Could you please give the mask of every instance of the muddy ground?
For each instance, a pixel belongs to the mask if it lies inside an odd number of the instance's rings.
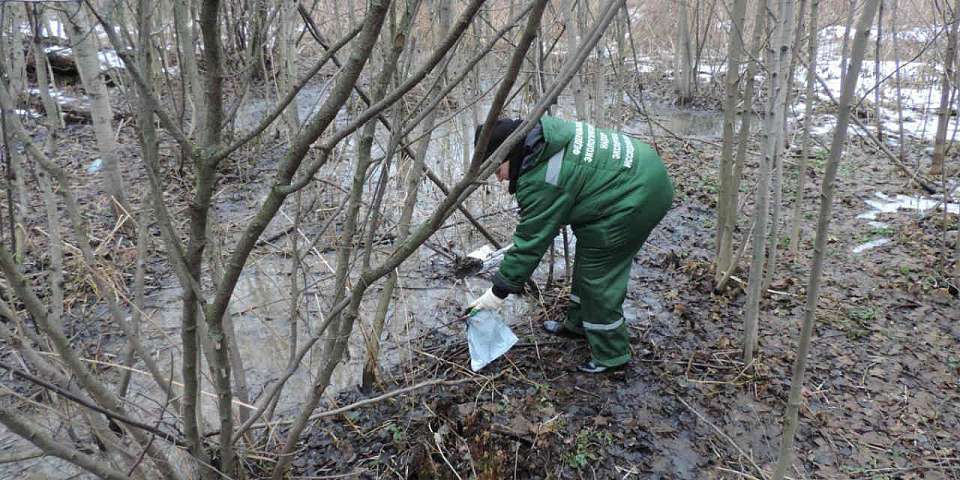
[[[454,386],[432,386],[315,422],[304,443],[295,468],[303,476],[343,475],[362,478],[759,478],[775,465],[790,373],[797,344],[809,270],[823,162],[814,160],[804,219],[804,241],[798,258],[782,252],[782,267],[762,305],[759,358],[750,370],[740,362],[745,272],[736,272],[734,286],[721,294],[713,292],[711,271],[718,148],[710,143],[663,138],[660,143],[679,192],[673,208],[637,257],[625,306],[635,358],[624,371],[598,376],[577,373],[574,367],[590,355],[586,343],[547,336],[539,331],[539,320],[562,312],[562,286],[546,302],[548,307],[525,318],[509,319],[520,338],[520,345],[476,376],[470,372],[462,325],[438,330],[414,362],[393,372],[398,383],[382,387],[386,391],[427,379],[472,379]],[[940,224],[947,221],[949,239],[956,243],[957,216],[935,211],[879,213],[883,226],[859,218],[877,191],[890,195],[919,193],[853,133],[839,179],[818,316],[801,411],[793,478],[960,478],[960,305],[954,285],[937,276],[944,237]],[[332,407],[375,396],[380,392],[344,393]],[[890,242],[855,254],[854,248],[881,236]],[[449,305],[450,317],[461,306]]]
[[[561,315],[566,295],[562,284],[548,291],[540,307],[508,319],[521,340],[517,347],[479,374],[470,373],[463,326],[456,323],[420,331],[417,345],[378,389],[362,392],[347,387],[326,407],[333,408],[427,380],[442,379],[460,383],[423,388],[316,421],[306,433],[292,473],[306,477],[519,478],[760,478],[774,466],[808,275],[824,155],[816,153],[807,185],[802,248],[797,258],[783,251],[780,272],[763,304],[758,361],[748,369],[740,361],[744,271],[737,271],[729,289],[714,293],[711,268],[715,219],[717,145],[715,100],[705,99],[683,115],[710,124],[706,138],[687,137],[685,120],[668,123],[683,140],[661,131],[655,136],[678,190],[673,207],[636,259],[625,310],[635,357],[624,371],[589,377],[574,370],[590,354],[584,342],[549,337],[538,330],[542,319]],[[872,220],[856,217],[869,211],[878,191],[889,197],[920,194],[871,147],[853,134],[840,172],[816,332],[809,365],[797,443],[795,478],[960,478],[960,311],[955,286],[937,272],[955,272],[957,254],[942,256],[943,250],[957,248],[958,217],[935,210],[881,212]],[[270,139],[255,152],[240,152],[236,163],[227,166],[218,197],[218,216],[243,219],[255,205],[281,145]],[[96,292],[82,278],[69,287],[67,332],[88,358],[107,358],[123,344],[117,326],[82,319],[106,317]],[[85,173],[94,143],[89,126],[75,125],[57,158],[74,173],[99,239],[112,229],[99,196],[95,176]],[[417,288],[463,288],[443,259],[421,263],[411,274],[420,278]],[[105,253],[104,264],[126,266],[114,273],[119,284],[131,281],[133,246],[119,242]],[[189,175],[176,175],[176,159],[168,154],[163,160],[170,170],[165,187],[174,199],[190,189]],[[174,281],[156,249],[148,276],[148,294]],[[460,295],[444,297],[427,312],[434,318],[454,318],[461,310]],[[125,177],[137,189],[143,185],[131,135]],[[41,284],[45,263],[42,255],[24,266]],[[489,220],[508,236],[513,215]],[[923,143],[911,144],[911,158],[927,159]],[[792,190],[795,151],[788,162],[786,192]],[[856,247],[881,238],[889,242],[854,254]],[[270,462],[247,464],[253,474],[270,467]],[[748,164],[746,185],[752,185],[756,160]],[[642,131],[642,119],[634,119],[632,131]],[[469,284],[485,286],[484,278],[471,278]],[[652,85],[667,88],[665,79],[653,79]],[[527,298],[512,298],[510,302],[540,303]],[[180,222],[185,204],[173,210]],[[747,228],[742,218],[737,243]],[[753,210],[748,198],[743,219]]]

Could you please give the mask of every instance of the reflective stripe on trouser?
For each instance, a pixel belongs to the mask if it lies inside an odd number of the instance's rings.
[[[566,328],[585,335],[590,345],[593,362],[604,366],[613,367],[628,362],[630,355],[629,334],[622,313],[622,304],[625,298],[633,256],[638,248],[629,253],[625,251],[615,256],[608,255],[601,249],[587,247],[578,240],[575,256],[572,291],[580,299],[579,303],[571,302],[567,315]]]
[[[629,334],[622,310],[622,305],[625,300],[633,259],[650,233],[669,209],[670,196],[659,202],[649,201],[639,206],[622,210],[598,221],[573,229],[577,238],[571,297],[579,299],[579,303],[571,302],[565,325],[570,330],[585,334],[590,345],[593,362],[610,368],[626,363],[630,357]]]

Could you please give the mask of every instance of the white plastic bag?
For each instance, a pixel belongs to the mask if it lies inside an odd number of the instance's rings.
[[[484,309],[472,313],[467,319],[467,337],[472,371],[478,371],[509,350],[519,340],[504,321],[501,316],[494,311]]]

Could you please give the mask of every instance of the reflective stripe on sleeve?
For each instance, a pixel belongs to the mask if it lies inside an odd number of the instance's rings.
[[[624,322],[624,318],[622,316],[618,321],[608,324],[596,324],[594,323],[582,322],[583,329],[592,330],[604,331],[613,330],[621,326]]]
[[[579,304],[581,302],[580,297],[576,295],[571,293],[569,297],[571,302]]]
[[[561,150],[549,159],[545,177],[545,182],[552,185],[556,186],[559,184],[559,180],[562,164],[564,154],[564,150]]]

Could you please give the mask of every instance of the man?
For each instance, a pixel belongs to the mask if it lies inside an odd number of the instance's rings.
[[[598,373],[624,366],[630,358],[629,336],[622,312],[633,259],[650,233],[671,207],[673,188],[660,157],[647,145],[618,132],[594,127],[588,124],[544,116],[536,127],[511,151],[496,173],[498,181],[509,181],[509,192],[515,195],[520,207],[520,219],[513,237],[513,246],[506,253],[491,288],[469,305],[469,309],[499,309],[509,294],[520,292],[562,226],[570,225],[577,239],[569,307],[565,321],[546,321],[543,326],[547,332],[558,335],[585,337],[591,348],[591,358],[577,367],[583,372]],[[501,119],[495,123],[487,152],[492,152],[521,124],[520,120]]]

